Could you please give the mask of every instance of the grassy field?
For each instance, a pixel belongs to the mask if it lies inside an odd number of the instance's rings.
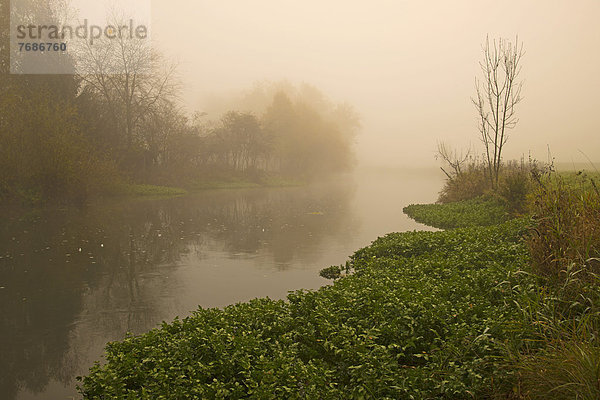
[[[194,191],[210,189],[234,189],[249,188],[272,187],[279,187],[300,186],[306,183],[302,181],[273,176],[264,177],[259,180],[255,181],[234,178],[217,181],[212,181],[200,182],[190,185],[190,190]]]
[[[131,196],[150,196],[154,197],[169,196],[177,196],[187,194],[187,190],[180,188],[142,184],[133,184],[131,185],[127,185],[123,190],[123,194]]]
[[[268,176],[256,181],[252,181],[240,178],[232,178],[212,181],[198,182],[190,185],[186,188],[173,187],[143,184],[120,184],[113,188],[111,192],[113,196],[154,197],[165,197],[185,195],[191,192],[214,189],[239,189],[250,188],[273,187],[279,187],[300,186],[306,183],[299,180],[295,180],[274,176]]]

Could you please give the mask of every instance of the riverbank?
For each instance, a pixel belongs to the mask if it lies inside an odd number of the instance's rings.
[[[406,207],[406,212],[427,223],[451,229],[446,231],[391,233],[354,253],[347,264],[337,269],[345,275],[317,291],[295,291],[284,301],[260,299],[219,309],[200,309],[188,318],[163,324],[162,328],[107,345],[106,364],[94,366],[83,380],[80,389],[85,398],[152,398],[184,396],[202,398],[439,398],[458,399],[483,398],[539,398],[545,395],[564,400],[588,392],[590,400],[598,395],[593,376],[600,362],[596,333],[600,314],[597,281],[570,266],[562,279],[535,273],[536,235],[550,236],[542,222],[554,217],[549,209],[536,218],[508,219],[509,211],[491,197],[455,203]],[[564,199],[564,192],[552,194],[550,181],[543,183],[541,199]]]
[[[33,199],[5,201],[1,207],[9,212],[28,213],[43,209],[78,207],[83,207],[90,204],[96,204],[111,200],[151,199],[175,197],[191,194],[199,193],[206,190],[248,189],[257,188],[290,187],[307,185],[306,181],[275,176],[271,176],[256,180],[238,178],[204,181],[191,184],[183,187],[128,183],[116,183],[109,185],[102,193],[96,193],[93,197],[84,199],[79,203],[72,204],[54,203],[41,203]]]
[[[202,181],[192,183],[184,187],[175,187],[145,184],[123,184],[116,186],[110,195],[114,197],[144,197],[148,196],[155,197],[165,197],[178,196],[213,189],[239,189],[254,188],[277,187],[284,187],[301,186],[307,182],[297,179],[284,178],[279,176],[267,176],[259,179],[234,178],[226,179]]]
[[[463,228],[442,232],[413,232],[390,234],[353,254],[350,263],[353,273],[317,291],[301,291],[290,294],[287,301],[260,299],[220,309],[200,309],[191,316],[145,334],[107,345],[106,365],[94,367],[83,381],[82,392],[86,398],[121,397],[153,398],[182,395],[209,398],[229,397],[282,398],[397,398],[441,396],[470,399],[470,393],[482,394],[494,391],[494,380],[511,375],[499,357],[504,340],[512,336],[518,313],[512,300],[517,295],[511,288],[527,277],[517,274],[527,257],[521,238],[527,221],[515,220],[490,227]]]

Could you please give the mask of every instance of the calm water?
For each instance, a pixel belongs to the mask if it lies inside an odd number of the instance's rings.
[[[173,199],[137,200],[95,206],[83,211],[67,210],[16,216],[3,215],[0,224],[0,399],[77,399],[74,377],[85,373],[94,360],[100,360],[105,342],[120,339],[128,332],[141,333],[177,316],[183,317],[198,307],[219,307],[257,297],[284,298],[288,291],[302,288],[315,289],[330,282],[318,277],[319,270],[330,265],[343,263],[356,249],[389,232],[428,228],[412,221],[402,214],[402,207],[410,203],[434,201],[442,180],[437,171],[363,170],[348,178],[305,187],[237,190],[215,190]]]

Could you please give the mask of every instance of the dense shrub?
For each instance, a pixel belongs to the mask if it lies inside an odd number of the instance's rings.
[[[510,212],[514,214],[522,214],[526,212],[527,196],[532,188],[532,174],[539,170],[539,165],[534,161],[509,161],[501,166],[498,184],[493,186],[489,177],[489,173],[485,163],[475,160],[464,168],[448,175],[437,201],[444,204],[468,200],[486,195],[494,195],[504,200]]]
[[[96,152],[92,145],[82,132],[78,123],[80,117],[75,106],[67,100],[43,95],[51,89],[42,85],[39,91],[29,96],[25,94],[4,97],[0,99],[0,107],[7,111],[0,124],[0,202],[14,202],[27,204],[56,203],[82,204],[91,196],[107,191],[108,187],[119,181],[119,174],[115,164]]]
[[[534,224],[527,241],[532,261],[531,268],[537,282],[527,290],[521,290],[515,304],[522,319],[514,328],[518,335],[506,344],[502,357],[506,360],[508,369],[515,372],[512,395],[525,399],[600,399],[600,294],[598,273],[600,269],[600,198],[598,188],[598,174],[572,173],[554,173],[552,166],[541,170],[533,163],[527,168],[514,163],[503,171],[495,197],[502,200],[512,213],[530,212],[534,216]],[[477,222],[485,223],[486,217],[478,216],[476,203],[469,206],[469,201],[439,205],[412,206],[405,211],[418,220],[446,228]],[[491,215],[482,209],[485,216]]]
[[[474,162],[468,165],[466,169],[448,177],[439,193],[438,202],[443,203],[448,203],[472,199],[483,195],[491,190],[491,185],[488,173],[483,163]]]
[[[502,169],[503,173],[500,177],[498,188],[498,195],[505,201],[508,208],[513,214],[521,214],[527,212],[527,198],[532,189],[532,173],[536,173],[537,167],[531,164],[526,166],[524,163],[509,163],[507,167]]]

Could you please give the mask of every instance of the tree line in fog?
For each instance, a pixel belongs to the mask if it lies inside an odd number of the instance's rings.
[[[96,195],[113,192],[129,183],[144,183],[187,187],[228,179],[242,179],[258,182],[270,176],[307,180],[322,175],[349,169],[353,163],[352,141],[359,126],[357,115],[349,105],[332,103],[316,88],[305,84],[297,86],[285,83],[262,83],[243,95],[243,101],[229,103],[230,108],[208,113],[202,110],[190,116],[183,110],[178,100],[182,87],[175,67],[144,40],[103,39],[75,49],[74,57],[60,57],[61,68],[76,73],[59,75],[28,75],[10,74],[10,13],[8,0],[0,0],[0,199],[38,203],[58,201],[81,203]],[[28,11],[30,20],[54,18],[48,0],[32,2]],[[27,56],[17,61],[16,69],[27,67]]]

